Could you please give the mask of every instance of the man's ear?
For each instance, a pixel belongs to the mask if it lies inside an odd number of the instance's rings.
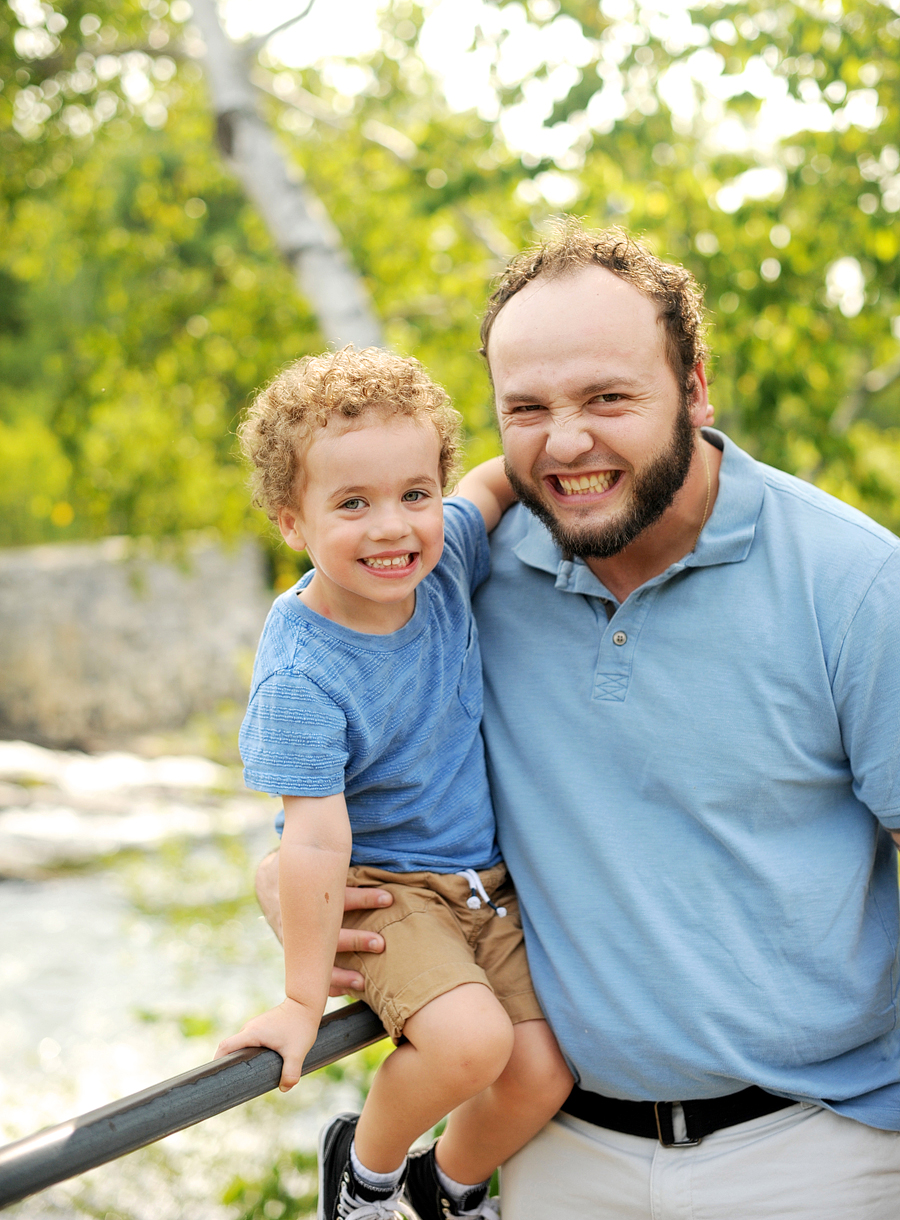
[[[280,508],[278,514],[277,523],[282,536],[289,547],[298,552],[306,550],[306,545],[302,530],[302,526],[299,514],[294,508]]]
[[[707,381],[703,362],[698,362],[693,371],[693,384],[689,404],[689,410],[692,427],[697,428],[711,425],[714,418],[714,412],[709,402]]]

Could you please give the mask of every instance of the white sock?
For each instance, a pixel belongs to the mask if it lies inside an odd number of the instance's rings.
[[[362,1164],[357,1155],[354,1139],[351,1145],[350,1158],[353,1172],[362,1183],[377,1189],[385,1189],[398,1186],[407,1163],[406,1157],[397,1170],[384,1174],[377,1173]]]
[[[460,1202],[466,1195],[479,1187],[489,1185],[490,1179],[474,1184],[463,1184],[454,1180],[444,1173],[435,1158],[435,1167],[439,1182],[443,1188],[448,1194],[453,1202]]]

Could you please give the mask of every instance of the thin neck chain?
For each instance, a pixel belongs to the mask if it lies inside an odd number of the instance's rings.
[[[711,495],[711,475],[709,463],[706,451],[705,443],[701,436],[701,452],[704,462],[706,474],[706,498],[703,516],[691,549],[692,552],[696,549],[700,536],[708,518]]]

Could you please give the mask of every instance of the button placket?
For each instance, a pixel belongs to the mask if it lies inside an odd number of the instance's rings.
[[[633,594],[626,604],[619,607],[612,621],[608,622],[601,636],[599,653],[592,694],[592,700],[622,702],[626,698],[637,640],[642,626],[656,595],[656,589],[651,587]]]

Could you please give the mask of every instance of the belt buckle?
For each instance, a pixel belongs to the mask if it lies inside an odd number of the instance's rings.
[[[674,1127],[672,1113],[673,1106],[680,1103],[668,1102],[654,1102],[654,1112],[659,1142],[664,1147],[690,1147],[699,1145],[702,1138],[688,1138],[676,1141],[674,1137]]]

